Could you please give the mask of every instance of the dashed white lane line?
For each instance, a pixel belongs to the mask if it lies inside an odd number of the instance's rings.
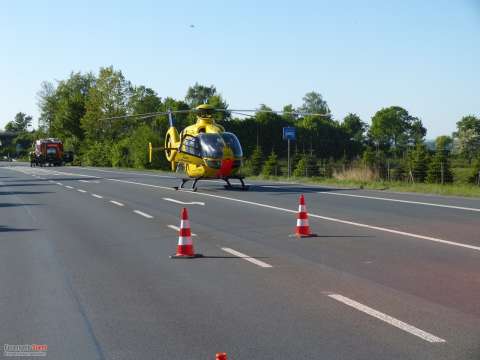
[[[153,218],[153,216],[138,210],[133,210],[133,212],[139,215],[149,219]]]
[[[64,185],[60,182],[56,182],[57,185],[62,186]]]
[[[263,268],[272,268],[273,266],[267,263],[251,257],[243,253],[242,253],[230,248],[220,248],[224,251],[240,258]]]
[[[84,180],[79,180],[77,181],[87,183],[90,181]]]
[[[167,227],[172,229],[176,231],[178,231],[181,229],[177,226],[173,225],[167,225]],[[193,236],[197,236],[197,234],[193,233],[190,234]]]
[[[91,195],[96,198],[102,199],[103,197],[103,196],[93,193]]]
[[[82,193],[86,193],[88,191],[81,189],[77,189],[77,191]]]
[[[371,196],[361,195],[350,194],[334,192],[318,192],[319,194],[326,195],[333,195],[350,197],[361,198],[376,200],[388,201],[395,202],[412,204],[428,206],[437,207],[447,208],[459,210],[464,210],[469,211],[480,212],[480,208],[474,208],[457,206],[442,204],[422,202],[406,200],[388,198]]]
[[[118,206],[119,206],[123,207],[124,205],[125,204],[112,200],[110,200],[110,203],[112,203]]]
[[[71,186],[67,185],[65,187],[69,189],[75,189]]]
[[[360,303],[351,299],[346,297],[339,294],[329,294],[328,297],[329,297],[369,315],[387,323],[402,330],[418,337],[428,342],[433,343],[445,343],[445,340],[436,336],[397,319]]]
[[[198,205],[205,206],[205,203],[203,202],[185,202],[178,200],[170,198],[162,198],[163,200],[179,204],[186,205]]]
[[[417,234],[371,225],[335,218],[309,213],[309,217],[350,225],[394,234],[402,236],[435,242],[447,245],[465,248],[477,251],[480,251],[480,246],[476,246],[467,244],[450,241],[428,236]],[[297,213],[297,210],[288,209],[266,204],[265,204],[218,195],[199,192],[191,192],[192,195],[204,196],[228,200],[244,204],[252,205],[265,208],[291,213]],[[136,182],[110,178],[106,178],[105,180],[137,185],[161,189],[175,191],[175,190],[169,187]]]

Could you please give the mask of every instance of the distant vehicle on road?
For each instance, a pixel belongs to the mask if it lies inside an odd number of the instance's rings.
[[[36,140],[35,144],[35,148],[33,154],[31,154],[31,166],[59,166],[64,165],[64,158],[63,143],[61,140],[54,138],[50,138],[46,139],[40,139]]]

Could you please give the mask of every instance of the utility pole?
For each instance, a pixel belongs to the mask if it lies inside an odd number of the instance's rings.
[[[288,175],[288,179],[290,179],[291,174],[291,170],[290,155],[290,141],[289,137],[287,141],[288,147],[287,159],[288,167],[288,172],[287,170]]]

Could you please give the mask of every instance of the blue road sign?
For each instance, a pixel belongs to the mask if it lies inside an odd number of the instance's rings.
[[[283,127],[283,140],[295,140],[296,138],[296,128],[294,127]]]

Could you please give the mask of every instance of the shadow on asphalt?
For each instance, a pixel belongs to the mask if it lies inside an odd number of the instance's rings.
[[[269,259],[269,257],[262,257],[246,256],[242,257],[238,256],[216,256],[204,255],[201,257],[198,258],[201,259],[223,259],[242,259],[246,258],[251,259]]]
[[[10,207],[27,206],[36,206],[41,204],[24,203],[0,203],[0,208],[6,207]]]
[[[0,191],[0,195],[30,195],[45,194],[54,193],[52,192],[34,191],[2,191],[1,193]]]
[[[334,188],[309,186],[275,185],[254,185],[250,184],[249,188],[246,192],[268,193],[289,194],[307,193],[326,192],[344,190],[358,190],[358,188],[351,188],[343,189]],[[216,190],[231,192],[244,192],[246,191],[236,187],[228,189],[222,188],[216,188],[212,187],[205,187],[202,189],[200,186],[199,189],[203,190],[210,190],[218,191]]]
[[[0,187],[14,187],[37,186],[47,186],[52,184],[44,183],[38,183],[20,184],[15,184],[11,183],[13,184],[1,184]]]
[[[6,226],[4,226],[0,225],[0,233],[3,232],[22,232],[35,231],[38,229],[28,229],[30,228],[25,229],[13,228]]]

